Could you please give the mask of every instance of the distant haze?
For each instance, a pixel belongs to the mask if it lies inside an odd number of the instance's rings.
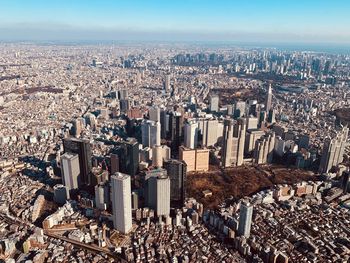
[[[254,0],[249,1],[221,0],[212,1],[202,0],[192,0],[160,1],[150,0],[140,1],[130,0],[126,1],[53,0],[49,1],[39,0],[28,1],[13,0],[2,1],[0,9],[0,40],[10,41],[29,40],[59,40],[63,41],[104,40],[165,41],[228,41],[252,43],[306,43],[310,44],[329,43],[340,45],[345,48],[350,47],[350,1],[340,0],[326,1],[320,0],[294,1]]]

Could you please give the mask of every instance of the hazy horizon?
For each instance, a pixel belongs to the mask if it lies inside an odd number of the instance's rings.
[[[325,44],[330,43],[334,45],[350,46],[350,18],[348,14],[350,3],[342,0],[330,1],[286,1],[282,2],[273,0],[244,3],[237,1],[203,1],[195,0],[170,2],[157,0],[147,1],[97,1],[50,1],[36,0],[32,1],[14,0],[3,3],[0,12],[0,41],[18,41],[22,40],[43,41],[57,40],[66,41],[173,41],[200,41],[257,43],[308,44]]]

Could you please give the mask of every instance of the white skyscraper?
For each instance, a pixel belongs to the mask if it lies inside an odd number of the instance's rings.
[[[170,214],[170,180],[165,169],[158,169],[150,171],[146,174],[147,186],[147,202],[149,207],[155,210],[157,216],[165,216]]]
[[[243,201],[240,206],[239,224],[238,227],[238,234],[247,238],[250,236],[250,232],[252,221],[253,209],[253,205],[248,202],[244,201]]]
[[[219,111],[219,96],[217,95],[213,95],[211,96],[210,97],[210,111],[217,112]]]
[[[63,183],[67,188],[68,190],[77,189],[79,188],[79,177],[80,173],[79,158],[78,154],[69,153],[67,152],[61,156],[61,160],[62,178]]]
[[[130,176],[119,172],[111,176],[111,187],[112,195],[111,193],[112,200],[113,220],[114,228],[124,234],[129,232],[132,227],[132,215],[131,192],[131,183]]]
[[[265,108],[266,112],[269,112],[270,108],[271,110],[272,100],[272,87],[270,83],[269,85],[268,91],[267,93],[265,105],[266,109]]]
[[[185,122],[184,131],[184,145],[189,148],[193,149],[197,148],[198,140],[198,123],[193,121],[192,122],[186,123]]]
[[[142,140],[143,147],[148,147],[152,148],[155,145],[160,145],[161,143],[161,126],[160,122],[150,121],[151,120],[146,120],[141,124]]]

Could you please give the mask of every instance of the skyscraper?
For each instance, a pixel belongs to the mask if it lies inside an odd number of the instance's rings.
[[[149,118],[151,121],[160,122],[160,108],[156,107],[151,107],[149,110]]]
[[[240,205],[239,223],[238,228],[238,234],[247,238],[249,238],[252,221],[253,209],[253,205],[251,204],[247,201],[243,201]]]
[[[61,157],[62,180],[65,187],[66,186],[68,190],[78,189],[80,184],[80,173],[79,162],[79,158],[78,154],[68,153],[64,153]]]
[[[332,139],[327,138],[325,141],[323,148],[323,151],[320,164],[319,171],[321,173],[328,173],[331,168],[338,165],[338,164],[342,162],[347,141],[348,138],[349,128],[345,127],[343,127],[342,132],[338,133],[336,137]]]
[[[127,140],[120,143],[111,150],[111,153],[118,155],[119,165],[119,171],[123,173],[126,173],[132,176],[136,174],[138,170],[139,160],[139,144],[135,138],[127,138]]]
[[[119,172],[111,176],[111,187],[112,195],[111,193],[112,202],[113,220],[114,228],[124,234],[128,233],[132,227],[132,220],[131,187],[131,181],[129,175],[123,174]]]
[[[270,83],[268,89],[268,90],[266,98],[265,107],[266,108],[265,111],[268,112],[270,111],[272,102],[272,87]]]
[[[172,75],[169,74],[165,75],[163,86],[164,86],[164,90],[167,92],[170,92],[171,85],[170,81],[171,83],[171,76]]]
[[[224,122],[224,129],[223,140],[222,155],[221,153],[222,159],[222,165],[223,167],[227,167],[231,166],[232,162],[231,161],[232,150],[233,142],[233,123],[234,123],[232,119],[225,119]]]
[[[156,212],[157,216],[165,216],[170,214],[170,180],[165,169],[155,169],[157,170],[150,171],[146,173],[147,199],[148,206]]]
[[[164,162],[164,167],[167,171],[167,173],[170,179],[170,195],[171,201],[180,202],[181,206],[182,205],[185,199],[186,193],[186,174],[187,166],[185,162],[174,159],[171,159]]]
[[[169,126],[169,134],[168,138],[171,139],[172,143],[172,148],[176,150],[177,150],[180,145],[181,140],[182,142],[183,130],[183,120],[182,116],[180,112],[175,111],[170,113]]]
[[[224,122],[223,146],[222,151],[222,167],[228,167],[232,165],[239,166],[243,164],[246,132],[246,128],[245,119],[241,118],[235,122],[231,119],[226,119]]]
[[[217,95],[214,95],[210,96],[210,111],[213,112],[218,112],[219,110],[219,96]]]
[[[152,166],[157,167],[162,167],[163,165],[163,150],[162,146],[158,145],[154,145],[152,149]]]
[[[253,157],[253,159],[254,163],[258,164],[262,164],[271,163],[273,159],[273,154],[276,140],[274,132],[269,132],[256,141],[255,146]]]
[[[212,146],[217,143],[218,139],[218,120],[204,120],[202,132],[202,145],[208,147],[208,146]],[[220,136],[222,135],[221,133]]]
[[[185,123],[184,130],[184,145],[189,148],[193,149],[197,148],[198,140],[198,123],[194,121],[190,121],[192,122]]]
[[[79,158],[80,178],[80,182],[83,184],[90,185],[92,182],[91,170],[92,166],[91,155],[91,148],[89,140],[73,138],[66,138],[63,140],[63,144],[65,153],[73,153],[78,154]]]
[[[151,120],[146,120],[142,122],[141,127],[142,139],[142,143],[143,147],[149,147],[151,148],[155,145],[160,145],[161,143],[161,127],[160,122],[150,121]]]

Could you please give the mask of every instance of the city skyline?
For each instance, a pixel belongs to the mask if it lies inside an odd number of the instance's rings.
[[[299,1],[286,1],[282,3],[273,0],[267,1],[252,1],[248,2],[228,1],[213,2],[209,1],[188,1],[164,2],[156,0],[148,1],[73,1],[31,1],[16,0],[3,3],[0,12],[0,41],[18,41],[22,40],[101,41],[122,40],[145,41],[225,41],[252,43],[310,43],[314,44],[327,43],[347,46],[350,42],[350,32],[346,29],[350,24],[350,20],[346,13],[350,6],[348,2],[340,0],[331,2],[327,1],[310,1],[306,3]]]

